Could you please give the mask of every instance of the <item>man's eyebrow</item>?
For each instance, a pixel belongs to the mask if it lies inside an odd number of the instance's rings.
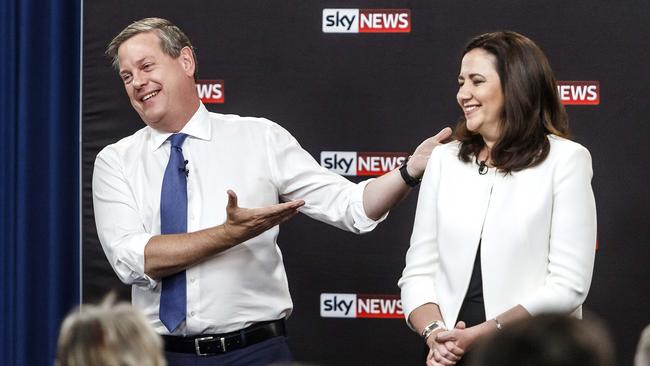
[[[150,57],[151,56],[146,56],[134,61],[135,65],[139,66],[143,63],[147,61]],[[119,72],[120,74],[129,72],[127,70],[121,69]]]

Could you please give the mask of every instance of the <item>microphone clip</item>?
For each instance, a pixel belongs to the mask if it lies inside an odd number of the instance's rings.
[[[488,170],[488,167],[485,161],[483,160],[479,162],[478,172],[480,175],[484,175],[487,174]]]
[[[179,170],[185,174],[186,178],[189,176],[189,169],[187,168],[188,160],[184,160],[183,165],[183,167],[180,167]]]

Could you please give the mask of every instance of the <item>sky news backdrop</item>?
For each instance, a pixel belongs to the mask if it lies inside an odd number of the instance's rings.
[[[91,180],[94,159],[99,150],[144,126],[130,105],[120,80],[103,53],[109,40],[132,21],[151,16],[167,17],[183,29],[197,48],[200,81],[197,89],[210,111],[267,117],[288,129],[322,165],[356,182],[395,168],[424,139],[446,126],[453,125],[461,113],[455,102],[460,53],[468,38],[484,32],[505,29],[519,31],[536,41],[549,57],[559,81],[558,88],[569,113],[574,139],[592,151],[594,173],[593,184],[598,208],[599,244],[592,287],[584,309],[604,319],[612,331],[621,363],[630,364],[640,330],[650,322],[649,259],[648,124],[650,88],[648,78],[650,4],[646,1],[609,2],[421,1],[183,1],[156,1],[84,2],[82,163],[83,167],[83,302],[96,301],[112,288],[128,299],[130,290],[119,282],[106,261],[97,238],[92,211]],[[284,256],[295,307],[288,324],[292,348],[297,359],[325,365],[360,364],[420,365],[424,350],[420,339],[403,322],[397,284],[409,243],[417,195],[415,190],[374,232],[359,237],[301,216],[282,226],[279,242]]]

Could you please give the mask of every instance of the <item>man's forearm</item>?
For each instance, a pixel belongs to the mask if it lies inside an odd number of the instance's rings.
[[[363,194],[363,206],[367,217],[371,219],[376,220],[380,218],[405,198],[411,190],[411,188],[402,177],[399,170],[396,169],[368,183],[365,188]],[[408,175],[416,179],[421,179],[432,151],[439,144],[447,139],[451,136],[451,129],[447,127],[443,129],[437,134],[423,141],[409,158],[407,162],[406,170]]]
[[[145,261],[144,266],[146,274],[152,278],[159,279],[176,273],[201,262],[214,255],[246,241],[289,219],[298,213],[298,209],[304,205],[303,199],[264,207],[251,209],[238,207],[235,191],[228,190],[228,203],[226,207],[227,219],[223,224],[210,228],[190,233],[159,235],[152,237],[147,244],[144,251]]]
[[[169,276],[193,266],[214,255],[230,248],[238,243],[228,236],[224,230],[224,224],[207,229],[190,233],[159,235],[153,236],[149,241],[145,247],[144,253],[145,259],[144,268],[147,275],[155,279],[160,279]]]
[[[394,170],[370,182],[366,186],[363,193],[363,206],[367,217],[376,221],[380,218],[400,202],[407,196],[411,189],[403,180],[398,170]]]

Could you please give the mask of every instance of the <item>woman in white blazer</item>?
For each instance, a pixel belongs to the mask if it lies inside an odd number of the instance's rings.
[[[462,57],[457,100],[465,115],[455,130],[455,141],[434,149],[422,180],[410,247],[406,256],[406,266],[399,281],[404,312],[409,325],[424,337],[430,349],[427,365],[452,365],[460,361],[464,353],[476,339],[505,327],[514,321],[545,312],[559,312],[579,316],[591,282],[596,244],[596,209],[591,185],[592,171],[590,154],[584,147],[567,139],[569,133],[566,113],[558,97],[555,80],[547,58],[535,43],[520,34],[505,31],[485,34],[472,39],[467,45]]]

